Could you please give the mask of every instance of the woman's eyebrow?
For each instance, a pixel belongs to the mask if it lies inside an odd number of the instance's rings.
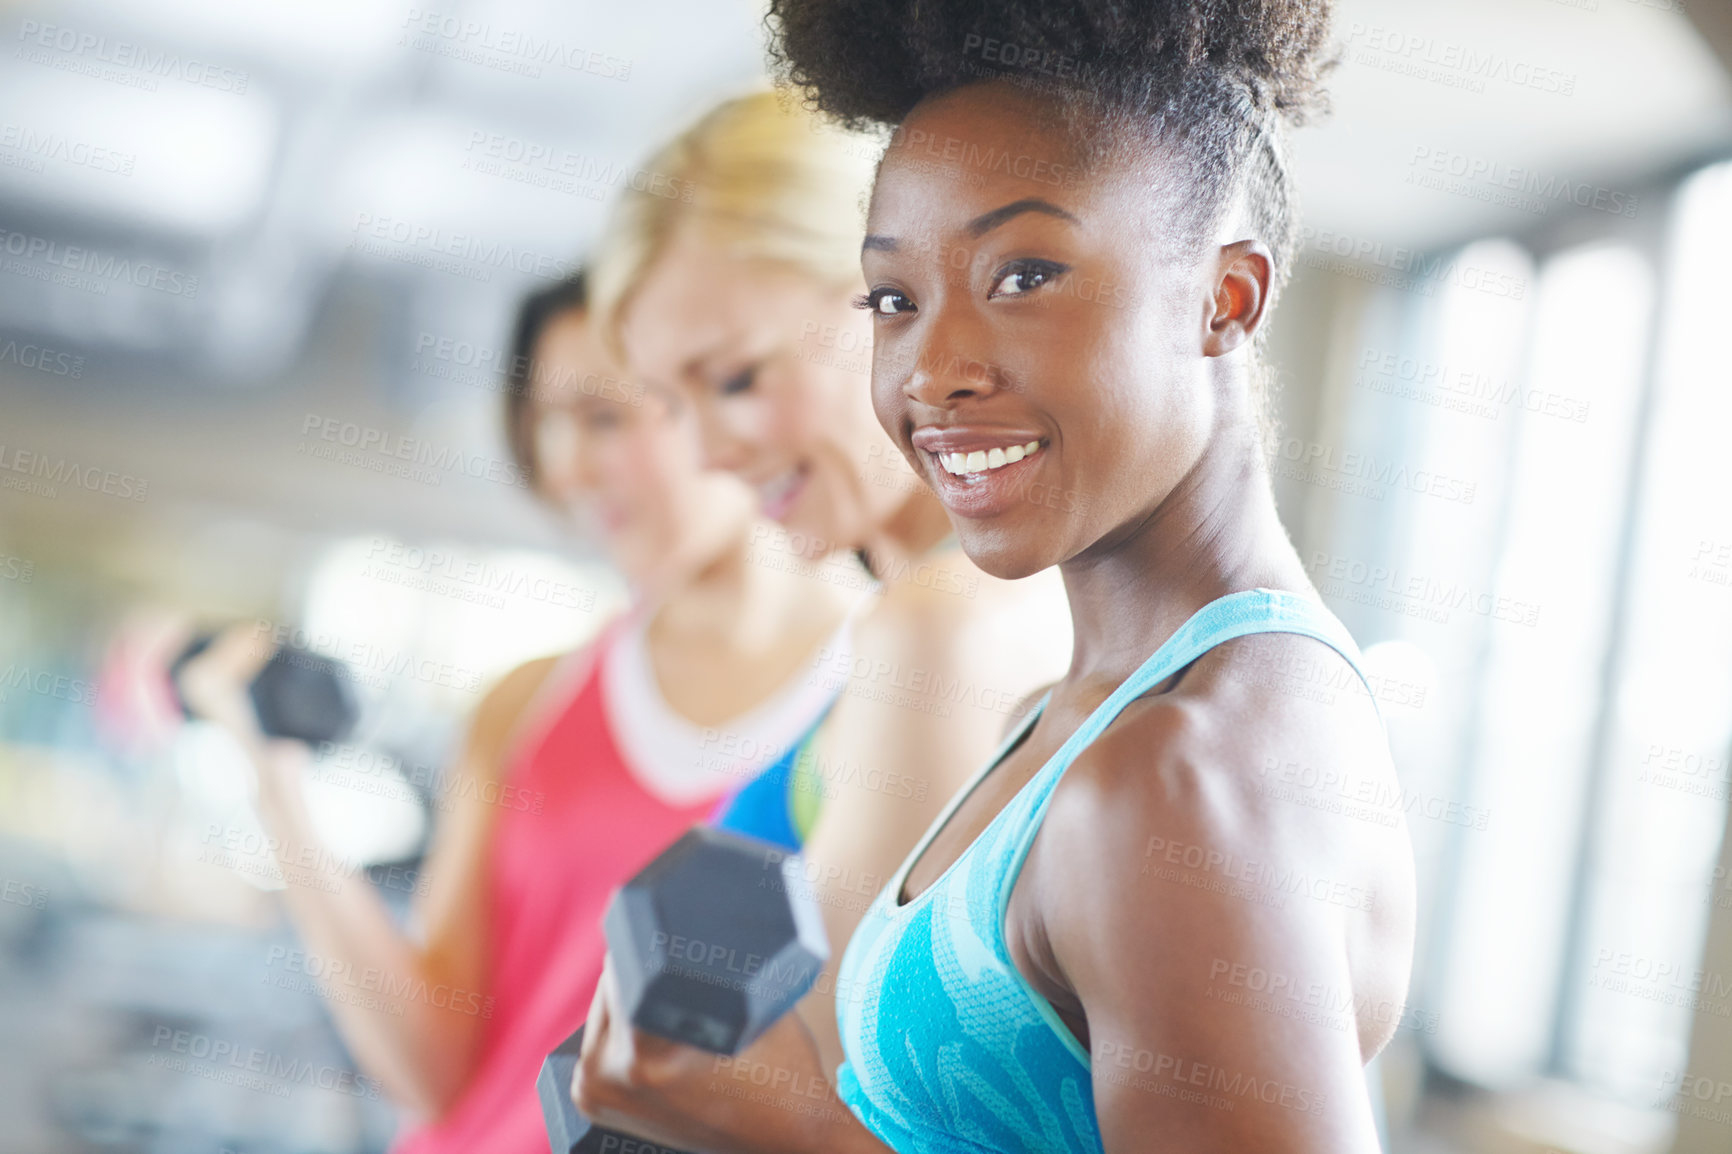
[[[704,379],[716,362],[724,360],[732,351],[726,339],[717,339],[709,343],[685,359],[678,367],[678,372],[686,379]]]
[[[977,238],[982,236],[1018,215],[1028,212],[1038,212],[1053,216],[1075,223],[1081,223],[1073,214],[1050,202],[1039,198],[1024,198],[990,211],[970,221],[966,228],[970,235]]]
[[[973,238],[979,238],[1013,218],[1026,212],[1038,212],[1079,224],[1078,218],[1060,206],[1040,198],[1025,198],[1010,203],[976,217],[964,227]],[[895,251],[899,245],[897,239],[891,236],[867,233],[862,245],[862,251]]]

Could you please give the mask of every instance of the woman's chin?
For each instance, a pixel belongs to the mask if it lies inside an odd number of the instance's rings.
[[[809,486],[797,501],[776,518],[776,522],[793,539],[791,543],[807,558],[817,558],[841,548],[853,548],[857,534],[833,515],[829,503],[822,500],[816,486]]]
[[[959,529],[958,537],[964,552],[975,566],[988,575],[1001,580],[1017,580],[1031,576],[1059,563],[1063,558],[1051,555],[1048,550],[1013,535],[987,530],[971,530],[966,526]]]

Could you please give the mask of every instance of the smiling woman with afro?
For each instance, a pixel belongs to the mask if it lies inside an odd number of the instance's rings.
[[[1064,577],[1076,639],[1069,671],[1016,726],[879,893],[843,952],[834,987],[844,1060],[832,1071],[793,1014],[730,1067],[767,1073],[764,1093],[717,1093],[713,1059],[618,1029],[579,1075],[583,1099],[650,1137],[709,1150],[1116,1154],[1147,1150],[1367,1154],[1380,1148],[1364,1067],[1393,1036],[1406,997],[1414,936],[1414,868],[1407,828],[1398,811],[1344,811],[1318,779],[1371,799],[1402,794],[1355,641],[1321,602],[1277,515],[1260,433],[1259,341],[1293,256],[1296,212],[1284,134],[1321,106],[1329,10],[1326,0],[990,3],[985,0],[771,0],[772,57],[787,87],[845,126],[889,130],[867,214],[861,298],[873,321],[872,399],[879,422],[942,502],[968,558],[993,577],[1018,579],[1057,565]]]

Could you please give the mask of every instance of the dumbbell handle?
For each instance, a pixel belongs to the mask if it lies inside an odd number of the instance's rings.
[[[544,1063],[537,1081],[537,1087],[547,1125],[551,1154],[687,1154],[681,1151],[621,1133],[594,1126],[583,1117],[572,1102],[570,1088],[580,1055],[583,1032],[582,1026],[552,1052]]]

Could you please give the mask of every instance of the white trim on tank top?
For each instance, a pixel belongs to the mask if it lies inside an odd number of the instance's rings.
[[[645,642],[649,614],[635,611],[603,658],[600,672],[603,704],[611,734],[629,770],[644,788],[668,805],[685,806],[720,797],[740,787],[774,763],[807,732],[835,696],[836,680],[824,671],[851,665],[853,620],[870,597],[859,600],[829,640],[768,698],[742,715],[711,727],[698,726],[669,706],[658,685]],[[724,735],[735,743],[727,747],[716,735]]]

